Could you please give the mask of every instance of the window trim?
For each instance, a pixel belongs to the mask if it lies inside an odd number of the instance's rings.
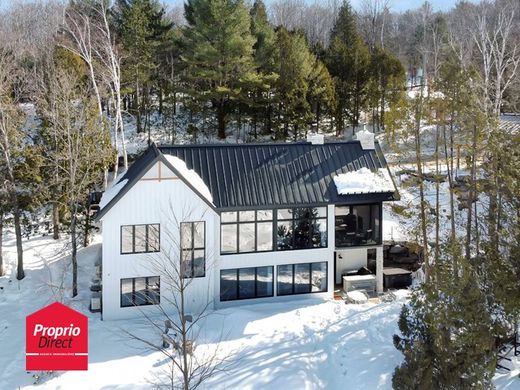
[[[142,306],[160,305],[161,291],[161,283],[159,275],[154,275],[152,276],[143,276],[124,278],[120,278],[120,308],[124,308]],[[148,288],[149,284],[148,279],[151,278],[158,278],[158,303],[150,302],[147,298],[147,303],[141,304],[139,305],[135,304],[135,299],[136,295],[135,288],[135,283],[136,279],[145,278],[146,291],[148,292]],[[132,280],[132,305],[123,305],[123,296],[122,289],[124,280]]]
[[[192,276],[181,275],[183,279],[191,279],[202,278],[206,277],[206,221],[182,221],[179,226],[180,250],[180,256],[181,266],[182,268],[183,257],[184,251],[189,251],[191,254],[191,270]],[[195,276],[195,251],[200,251],[201,249],[204,253],[203,260],[204,258],[204,274],[201,276]],[[195,247],[194,230],[195,232],[194,225],[202,222],[204,231],[203,238],[204,247]],[[182,224],[190,224],[191,226],[190,233],[191,231],[191,248],[187,249],[183,248],[182,229]]]
[[[219,302],[230,302],[235,301],[257,299],[270,298],[275,296],[275,265],[266,265],[264,266],[246,267],[223,269],[220,270],[219,285]],[[239,274],[240,269],[255,269],[255,285],[254,283],[255,297],[241,298],[239,296],[239,281],[240,283]],[[221,289],[222,271],[231,271],[233,270],[235,271],[236,281],[236,294],[237,298],[231,299],[226,299],[222,300]],[[258,268],[271,268],[272,282],[272,290],[271,295],[257,296],[258,292],[257,293],[258,273]]]
[[[160,252],[161,248],[161,232],[160,223],[149,223],[147,224],[136,224],[120,225],[120,255],[131,255],[149,253],[156,253]],[[146,250],[142,252],[135,252],[135,226],[145,226],[145,242]],[[148,238],[149,232],[148,227],[152,225],[157,225],[158,229],[157,228],[158,234],[158,250],[149,250],[149,242]],[[123,252],[123,228],[132,226],[132,252]]]
[[[329,288],[328,273],[329,269],[327,261],[319,261],[317,262],[306,262],[302,263],[282,264],[278,264],[276,267],[276,288],[277,296],[286,296],[308,294],[328,293],[328,286]],[[309,285],[311,288],[309,292],[295,292],[295,265],[309,265]],[[326,266],[325,274],[326,276],[325,281],[326,279],[325,291],[312,291],[312,264],[320,264],[325,262]],[[291,282],[292,289],[292,293],[285,294],[287,293],[279,294],[278,271],[279,266],[291,266],[292,270],[292,284]]]

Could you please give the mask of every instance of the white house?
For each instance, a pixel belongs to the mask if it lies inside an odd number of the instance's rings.
[[[189,310],[194,310],[207,304],[215,308],[248,303],[314,297],[333,297],[335,288],[341,288],[345,273],[365,267],[373,274],[358,279],[372,278],[375,289],[382,291],[383,250],[382,245],[382,202],[394,199],[395,189],[379,145],[363,133],[359,141],[326,143],[320,142],[246,144],[188,145],[157,147],[153,144],[103,196],[97,218],[102,224],[102,314],[104,319],[118,319],[138,316],[142,310],[153,310],[153,304],[164,304],[168,291],[163,280],[165,275],[152,265],[160,257],[183,263],[182,272],[191,282],[187,296]]]

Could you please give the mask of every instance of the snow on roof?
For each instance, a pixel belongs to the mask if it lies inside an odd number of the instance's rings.
[[[103,194],[99,204],[100,209],[103,209],[111,200],[117,196],[121,189],[125,186],[128,181],[128,179],[124,179],[124,180],[118,182],[107,189]]]
[[[188,168],[185,162],[181,159],[173,155],[163,154],[166,159],[184,178],[188,182],[207,200],[213,205],[213,198],[209,189],[197,172]]]
[[[367,168],[364,167],[359,170],[341,174],[334,177],[334,182],[336,186],[338,194],[343,195],[347,195],[363,193],[377,193],[394,192],[395,188],[388,172],[387,168],[381,168],[374,172]]]

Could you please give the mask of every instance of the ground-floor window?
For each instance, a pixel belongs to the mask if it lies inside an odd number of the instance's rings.
[[[266,297],[273,297],[273,286],[274,282],[273,271],[274,267],[270,266],[264,267],[256,267],[221,270],[220,275],[220,300],[225,301]]]
[[[279,265],[277,268],[277,295],[287,295],[308,293],[327,292],[327,262],[316,262],[314,263],[303,263],[297,264]]]
[[[125,307],[146,305],[159,304],[160,302],[160,276],[152,276],[150,277],[142,277],[121,279],[121,307]]]

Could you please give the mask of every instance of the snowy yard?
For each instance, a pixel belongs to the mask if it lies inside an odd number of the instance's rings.
[[[232,388],[251,389],[283,388],[294,389],[390,389],[393,369],[403,358],[393,346],[392,337],[397,331],[397,321],[401,306],[406,299],[406,292],[402,291],[395,302],[378,304],[348,305],[338,301],[311,300],[264,304],[260,303],[216,311],[203,326],[197,349],[209,348],[224,334],[219,347],[227,351],[238,351],[231,371],[217,375],[206,383],[205,388],[218,389]],[[25,372],[24,335],[26,315],[59,298],[59,285],[66,270],[67,259],[60,256],[66,250],[61,243],[46,237],[36,237],[24,242],[27,276],[20,284],[14,277],[14,241],[10,233],[7,237],[8,274],[0,279],[0,388],[91,389],[105,388],[122,389],[149,388],[156,375],[167,368],[163,356],[158,353],[144,350],[142,345],[124,335],[122,329],[141,336],[150,337],[149,325],[141,319],[133,321],[100,321],[100,315],[88,312],[88,284],[92,275],[95,258],[99,255],[100,243],[96,242],[80,252],[80,295],[75,300],[65,299],[65,303],[89,316],[89,370],[85,372],[64,372],[44,376],[38,385],[34,386],[33,373]],[[501,389],[511,389],[520,387],[520,363],[516,362],[514,371],[497,375],[496,384]],[[64,281],[67,288],[70,284],[67,276]]]

